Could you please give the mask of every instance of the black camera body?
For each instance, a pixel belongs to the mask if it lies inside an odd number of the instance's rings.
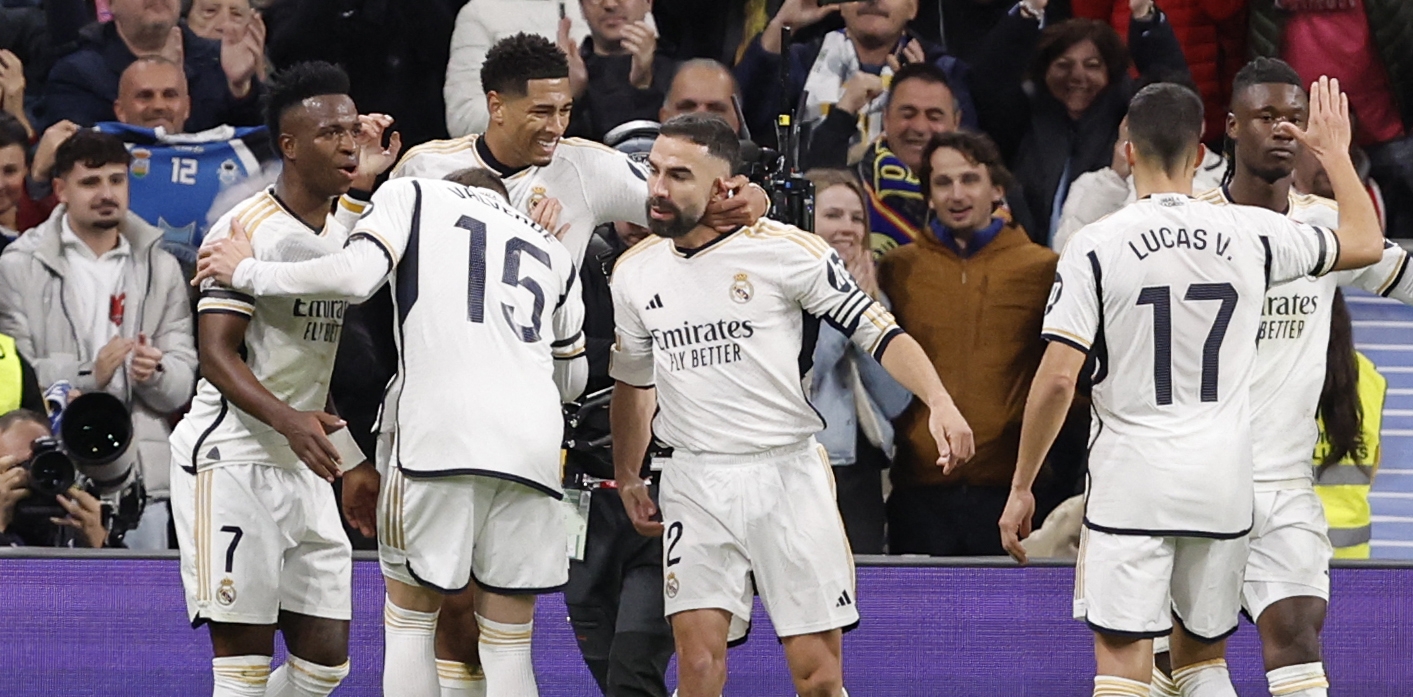
[[[132,446],[133,430],[130,412],[120,399],[104,392],[92,392],[67,400],[62,397],[51,401],[53,436],[39,437],[32,442],[30,458],[20,465],[29,473],[31,495],[17,504],[15,515],[17,525],[34,529],[44,528],[50,517],[62,517],[68,514],[57,502],[57,497],[77,487],[103,501],[110,534],[119,539],[138,524],[146,501],[146,494],[136,467],[136,453]]]

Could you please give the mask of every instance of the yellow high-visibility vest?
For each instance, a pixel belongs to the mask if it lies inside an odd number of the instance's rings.
[[[24,389],[22,377],[23,373],[20,357],[16,349],[14,339],[8,335],[0,334],[0,414],[9,413],[21,405]]]
[[[1318,466],[1330,449],[1324,430],[1324,423],[1320,421],[1320,439],[1314,452],[1315,474],[1315,490],[1323,502],[1335,558],[1350,559],[1366,559],[1370,558],[1371,516],[1369,493],[1381,459],[1380,432],[1387,382],[1370,360],[1356,352],[1356,361],[1358,372],[1357,389],[1362,411],[1361,446],[1340,461],[1321,472]]]

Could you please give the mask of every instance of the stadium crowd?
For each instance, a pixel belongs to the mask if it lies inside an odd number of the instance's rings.
[[[1015,463],[1025,395],[1044,345],[1038,330],[1058,253],[1069,234],[1133,199],[1123,152],[1127,99],[1143,84],[1168,80],[1199,90],[1205,104],[1208,154],[1197,174],[1198,192],[1222,184],[1233,76],[1251,55],[1283,57],[1307,83],[1323,73],[1341,78],[1355,117],[1358,158],[1391,238],[1413,238],[1413,56],[1407,48],[1413,8],[1388,0],[1186,0],[868,1],[819,6],[812,0],[705,2],[688,0],[422,0],[406,3],[339,3],[320,0],[8,0],[0,16],[0,245],[12,246],[0,264],[0,322],[40,388],[61,380],[121,396],[134,412],[149,511],[127,546],[166,547],[167,433],[193,391],[197,356],[187,285],[205,229],[236,201],[272,181],[279,166],[258,105],[269,72],[302,60],[322,59],[345,67],[360,112],[388,114],[405,150],[429,141],[484,131],[488,120],[479,69],[491,44],[519,31],[553,39],[569,58],[574,107],[568,121],[544,127],[547,136],[587,138],[641,153],[661,120],[694,110],[720,115],[747,140],[776,148],[775,114],[797,108],[802,130],[800,156],[817,188],[816,232],[830,240],[868,293],[891,302],[902,326],[920,340],[977,433],[977,457],[950,476],[937,470],[924,407],[827,329],[816,348],[813,385],[851,542],[856,553],[979,555],[1003,553],[995,532]],[[370,432],[382,383],[391,373],[386,297],[350,312],[333,383],[334,400],[359,435]],[[1042,475],[1039,519],[1082,489],[1089,409],[1079,399]],[[61,145],[89,127],[122,143],[131,156],[126,171],[104,190],[68,180],[76,157],[113,147],[105,139],[65,159]],[[80,245],[83,205],[116,225],[117,237]],[[985,169],[938,190],[924,176],[942,166]],[[604,247],[618,250],[635,236],[627,222],[597,235]],[[12,470],[0,508],[24,496],[24,475]],[[1309,161],[1296,178],[1302,193],[1323,194]],[[928,143],[941,134],[944,154],[923,162]]]

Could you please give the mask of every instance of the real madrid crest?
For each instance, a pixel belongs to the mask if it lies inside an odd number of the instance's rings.
[[[665,593],[668,598],[675,598],[680,589],[680,584],[674,573],[670,571],[665,580]]]
[[[744,273],[738,273],[734,275],[734,280],[730,287],[730,296],[733,301],[743,304],[750,301],[754,294],[754,288],[748,279],[748,275]]]
[[[229,607],[236,601],[237,595],[235,587],[235,583],[232,578],[228,577],[222,580],[216,592],[216,597],[218,604],[225,607]]]
[[[546,190],[543,186],[536,186],[532,188],[528,204],[530,208],[532,208],[547,197]]]

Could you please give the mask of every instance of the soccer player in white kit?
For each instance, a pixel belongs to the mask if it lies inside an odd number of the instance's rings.
[[[343,252],[306,262],[285,265],[249,259],[222,267],[235,288],[261,296],[319,293],[366,299],[388,278],[393,288],[399,368],[382,405],[382,431],[393,434],[379,508],[380,561],[387,585],[384,693],[392,696],[433,697],[439,694],[439,671],[432,643],[443,595],[457,594],[476,582],[476,614],[486,693],[492,697],[527,697],[537,694],[529,653],[535,595],[558,590],[568,579],[567,533],[562,519],[559,456],[563,427],[560,404],[580,394],[587,377],[582,331],[583,307],[568,250],[548,232],[511,207],[502,194],[441,180],[403,178],[386,183],[373,197],[370,211],[358,222]],[[214,273],[209,261],[200,273]]]
[[[563,137],[573,106],[567,57],[553,42],[536,34],[517,34],[501,39],[488,51],[480,76],[490,118],[484,133],[426,143],[409,150],[391,173],[392,178],[409,177],[441,178],[467,168],[485,168],[501,176],[513,206],[541,222],[544,207],[558,208],[558,218],[567,228],[559,235],[579,267],[594,227],[619,220],[646,226],[647,181],[644,168],[622,153],[593,141]],[[437,650],[445,697],[477,697],[479,676],[473,588],[446,600],[438,624]],[[764,191],[738,178],[731,183],[745,195],[716,201],[708,210],[710,223],[723,230],[750,223],[765,213],[769,204]]]
[[[1410,257],[1401,247],[1387,242],[1381,261],[1364,269],[1298,279],[1269,289],[1264,306],[1252,395],[1255,496],[1255,518],[1243,588],[1243,607],[1259,629],[1270,692],[1277,697],[1325,697],[1329,685],[1322,665],[1319,635],[1328,605],[1331,543],[1321,501],[1314,490],[1310,459],[1319,437],[1315,416],[1325,377],[1334,293],[1338,285],[1352,285],[1408,303],[1413,302],[1413,276],[1406,272]],[[1234,145],[1227,183],[1197,198],[1216,205],[1254,205],[1283,214],[1297,222],[1333,228],[1339,223],[1335,201],[1295,191],[1291,185],[1301,145],[1277,123],[1305,124],[1309,112],[1308,97],[1296,71],[1279,59],[1257,58],[1236,74],[1226,136]],[[1155,695],[1177,695],[1176,687],[1167,676],[1154,673]]]
[[[890,373],[932,408],[931,428],[947,468],[972,456],[971,432],[920,347],[898,327],[890,313],[860,290],[828,244],[810,233],[768,220],[724,234],[700,222],[708,202],[729,195],[724,185],[737,161],[739,143],[729,126],[715,115],[689,114],[666,121],[650,155],[650,237],[625,253],[615,267],[612,287],[618,336],[609,371],[616,381],[610,408],[617,485],[634,526],[645,534],[664,534],[664,596],[677,643],[679,692],[684,697],[719,697],[725,681],[727,640],[740,638],[757,590],[782,641],[799,696],[836,697],[843,693],[841,630],[858,622],[852,559],[837,510],[827,455],[812,437],[824,424],[808,403],[802,387],[819,321],[828,321],[883,364]],[[653,435],[674,450],[662,463],[661,523],[650,520],[656,511],[638,471]]]
[[[1378,262],[1384,245],[1375,213],[1347,154],[1350,130],[1346,101],[1335,83],[1323,79],[1315,86],[1308,131],[1287,123],[1280,128],[1309,147],[1327,167],[1343,212],[1337,230],[1302,224],[1260,208],[1211,205],[1191,198],[1191,177],[1201,153],[1202,104],[1194,93],[1172,84],[1145,87],[1130,103],[1128,152],[1140,200],[1076,233],[1063,251],[1043,330],[1050,343],[1029,394],[1012,494],[1000,523],[1003,545],[1021,561],[1034,507],[1030,486],[1072,400],[1074,384],[1089,353],[1098,358],[1093,393],[1095,415],[1083,536],[1076,574],[1076,615],[1082,615],[1096,635],[1095,695],[1147,697],[1152,670],[1152,638],[1171,632],[1174,672],[1184,696],[1234,695],[1218,642],[1236,629],[1253,507],[1251,387],[1266,290],[1275,284]]]
[[[343,467],[359,465],[363,459],[340,419],[324,412],[346,301],[326,296],[257,299],[228,287],[204,284],[198,307],[202,379],[190,411],[172,433],[172,502],[189,616],[194,625],[209,622],[213,648],[214,696],[327,696],[348,673],[347,648],[351,603],[351,550],[330,483]],[[266,120],[282,155],[283,170],[275,185],[246,200],[216,222],[207,240],[224,238],[234,226],[250,237],[258,259],[303,260],[338,251],[366,202],[341,195],[356,187],[367,187],[397,156],[374,145],[385,124],[357,114],[344,72],[327,63],[303,63],[276,75],[268,87]],[[286,663],[270,675],[275,631],[282,632],[290,654]],[[365,465],[347,473],[350,481],[372,473]]]

